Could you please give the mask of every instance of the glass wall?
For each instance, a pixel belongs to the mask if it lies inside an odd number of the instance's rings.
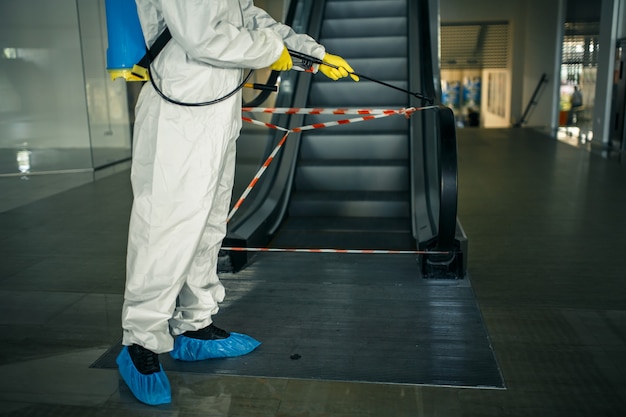
[[[565,32],[562,47],[562,59],[560,79],[560,105],[558,138],[575,145],[587,143],[593,139],[592,127],[595,97],[598,62],[599,40],[599,22],[565,22]]]
[[[603,2],[591,2],[584,0],[566,0],[561,55],[560,87],[559,94],[559,126],[557,134],[558,139],[576,146],[583,145],[588,148],[594,137],[593,129],[596,98],[597,81],[600,58],[601,7]]]
[[[125,84],[109,81],[105,68],[106,26],[103,0],[1,0],[0,5],[0,179],[1,211],[38,199],[93,180],[99,169],[130,158],[129,104]]]

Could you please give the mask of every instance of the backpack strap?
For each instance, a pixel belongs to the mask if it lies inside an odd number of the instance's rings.
[[[145,55],[140,59],[138,63],[133,66],[132,74],[144,80],[148,80],[149,77],[148,72],[148,68],[150,64],[158,55],[161,51],[166,45],[172,37],[170,32],[167,26],[164,31],[160,34],[151,47],[147,50]]]

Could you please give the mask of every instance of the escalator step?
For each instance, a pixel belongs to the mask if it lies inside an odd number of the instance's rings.
[[[330,161],[352,159],[358,160],[371,159],[397,159],[408,158],[408,148],[406,132],[396,133],[348,134],[333,134],[333,132],[320,130],[302,137],[300,156],[302,161],[321,159],[325,159]]]
[[[321,192],[293,193],[289,210],[291,216],[319,216],[366,217],[408,217],[410,208],[408,194],[401,192],[378,192],[370,193],[342,191],[338,192]]]
[[[369,81],[360,81],[357,86],[348,77],[348,81],[328,82],[325,81],[312,83],[309,95],[309,103],[310,107],[337,108],[348,107],[369,108],[371,107],[389,109],[399,109],[406,106],[409,102],[409,97],[406,93]],[[402,89],[407,89],[407,81],[393,81],[388,83]],[[353,118],[356,116],[348,117],[343,116],[343,120]],[[380,120],[395,118],[394,115]]]
[[[396,249],[403,250],[414,249],[415,241],[410,234],[411,224],[408,218],[379,217],[375,218],[351,217],[319,217],[288,217],[281,228],[281,232],[271,243],[272,247],[291,248],[325,248],[386,249],[391,250]]]
[[[408,120],[402,115],[392,115],[390,116],[381,118],[335,126],[330,129],[320,129],[308,131],[308,134],[340,134],[344,135],[353,134],[375,134],[398,133],[402,132],[407,133],[408,125]],[[351,119],[350,115],[334,116],[336,115],[307,115],[303,123],[307,125],[345,119]],[[396,110],[402,107],[396,104],[392,106],[385,106],[385,108]],[[356,106],[359,108],[374,108],[364,103],[366,106]],[[346,107],[345,105],[340,107]]]
[[[372,232],[406,232],[411,226],[409,219],[405,218],[372,218],[370,219],[358,217],[320,217],[308,218],[291,217],[285,221],[284,225],[281,227],[281,231],[285,230],[289,231],[294,230],[340,232],[357,231],[367,229]]]
[[[357,164],[341,164],[335,161],[332,165],[326,164],[307,164],[301,161],[296,175],[295,182],[296,187],[299,192],[305,192],[321,190],[328,191],[375,191],[386,192],[395,191],[399,192],[408,190],[409,169],[406,161],[399,161],[395,164],[391,164],[392,161],[382,161],[386,164],[370,165],[363,161]]]
[[[379,80],[387,82],[396,80],[406,80],[408,77],[408,65],[406,56],[401,57],[369,58],[362,58],[358,57],[348,58],[349,63],[355,72]],[[316,77],[315,81],[325,81],[320,77]]]
[[[330,38],[321,38],[320,41],[330,53],[337,54],[348,60],[352,58],[368,58],[375,59],[407,57],[407,44],[405,36],[371,36],[369,37],[352,37]]]
[[[407,30],[407,24],[406,17],[377,17],[356,19],[352,18],[344,19],[328,19],[323,22],[320,37],[324,39],[351,37],[371,37],[374,33],[377,36],[406,36]]]
[[[324,19],[348,18],[385,17],[389,17],[406,16],[407,10],[407,5],[406,0],[376,0],[362,1],[358,0],[352,1],[337,1],[329,0],[326,4]]]

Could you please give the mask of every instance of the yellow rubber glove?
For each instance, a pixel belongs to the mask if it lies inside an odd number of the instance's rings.
[[[351,67],[343,58],[339,56],[326,53],[323,59],[323,61],[328,63],[334,66],[334,67],[322,64],[320,64],[319,69],[323,74],[330,78],[334,80],[338,80],[340,78],[346,77],[349,75],[355,81],[359,81],[359,77],[353,74],[354,71]]]
[[[286,47],[284,45],[281,55],[270,67],[273,71],[287,71],[291,69],[293,65],[292,59]]]

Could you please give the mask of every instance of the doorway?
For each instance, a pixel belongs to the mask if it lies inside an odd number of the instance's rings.
[[[442,103],[454,111],[458,127],[510,127],[511,72],[509,54],[509,22],[479,22],[477,23],[443,23],[441,27],[441,59]]]

